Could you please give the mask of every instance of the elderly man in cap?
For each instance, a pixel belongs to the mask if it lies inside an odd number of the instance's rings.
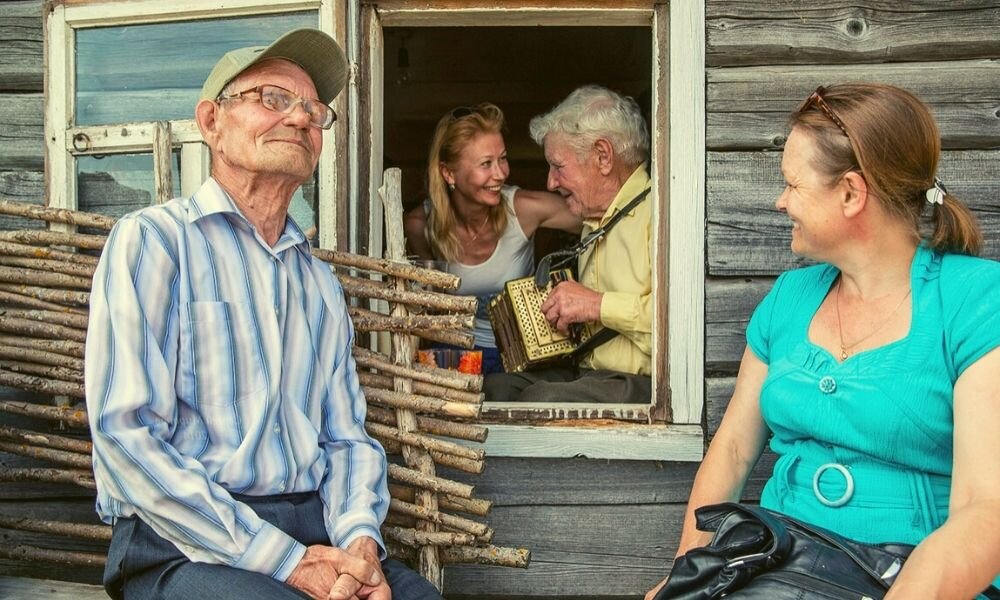
[[[542,147],[549,166],[548,189],[562,195],[571,213],[583,218],[582,240],[562,260],[578,257],[578,281],[564,281],[555,287],[540,308],[551,325],[565,333],[579,324],[594,323],[604,330],[588,341],[574,365],[487,376],[484,386],[487,399],[495,401],[649,403],[651,391],[652,305],[652,203],[648,198],[651,181],[646,168],[650,134],[636,101],[601,86],[587,85],[577,89],[551,111],[530,121],[530,136]]]
[[[336,120],[329,104],[345,85],[348,66],[340,46],[322,31],[305,29],[286,34],[268,47],[244,48],[227,53],[207,76],[195,116],[212,156],[211,176],[194,195],[127,215],[113,228],[94,279],[87,346],[86,388],[93,441],[98,513],[114,525],[104,584],[114,598],[299,598],[372,600],[441,598],[430,582],[386,556],[379,529],[389,504],[384,451],[364,433],[365,407],[350,349],[353,332],[341,288],[326,264],[311,258],[309,242],[286,212],[294,192],[312,176],[322,148],[322,132]]]

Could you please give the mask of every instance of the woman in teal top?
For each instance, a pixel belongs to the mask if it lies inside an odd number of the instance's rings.
[[[779,458],[761,496],[761,505],[869,543],[898,542],[918,545],[885,598],[972,598],[997,578],[1000,567],[1000,263],[975,257],[983,243],[972,213],[935,178],[940,149],[938,130],[927,108],[908,92],[885,85],[859,84],[817,89],[793,116],[781,166],[787,184],[776,205],[792,219],[792,251],[822,264],[784,273],[753,314],[734,395],[695,480],[677,555],[708,541],[708,534],[696,530],[693,510],[702,505],[739,500],[747,478],[767,442]]]

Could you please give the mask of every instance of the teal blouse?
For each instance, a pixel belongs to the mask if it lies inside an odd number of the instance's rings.
[[[908,336],[884,346],[859,353],[840,363],[828,351],[807,339],[809,325],[840,271],[831,265],[818,265],[784,273],[755,311],[747,330],[748,346],[769,367],[760,398],[762,415],[773,435],[769,446],[780,457],[762,495],[761,504],[860,541],[918,543],[947,519],[953,452],[953,387],[963,371],[1000,343],[1000,262],[959,255],[936,253],[921,244],[911,265],[912,319]]]

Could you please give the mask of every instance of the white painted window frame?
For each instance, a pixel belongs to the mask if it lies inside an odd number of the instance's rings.
[[[337,0],[219,0],[211,2],[200,0],[137,0],[128,2],[96,0],[92,2],[51,3],[45,22],[46,64],[45,132],[46,140],[46,184],[49,207],[76,209],[78,204],[75,170],[77,157],[82,155],[152,152],[155,122],[120,123],[96,126],[78,127],[74,125],[75,61],[74,51],[76,31],[88,27],[143,24],[270,14],[310,10],[318,12],[317,27],[334,36]],[[193,119],[170,120],[171,146],[181,148],[181,194],[193,194],[208,175],[208,153]],[[319,165],[319,198],[325,199],[334,197],[336,176],[336,149],[333,129],[323,133],[327,150],[321,154]],[[334,201],[321,201],[318,208],[319,246],[334,249],[336,242],[336,214]]]
[[[375,9],[376,23],[359,23],[355,34],[366,39],[373,66],[369,88],[375,96],[382,90],[383,28],[388,26],[565,25],[637,25],[653,27],[655,81],[660,81],[666,68],[667,90],[653,89],[653,115],[668,115],[668,121],[653,123],[652,164],[669,166],[667,172],[652,172],[654,190],[658,198],[653,215],[659,224],[662,209],[667,209],[667,227],[659,227],[654,264],[666,263],[667,275],[654,280],[654,306],[660,306],[662,290],[666,290],[667,349],[660,347],[659,336],[654,336],[654,394],[670,390],[670,424],[570,427],[491,424],[485,451],[492,456],[543,457],[587,456],[591,458],[700,461],[703,453],[702,413],[704,402],[705,156],[705,26],[704,3],[700,0],[675,0],[642,8],[603,8],[606,3],[594,1],[593,7],[523,6],[460,8],[425,7],[418,3],[390,2]],[[351,195],[375,198],[381,172],[381,120],[371,114],[370,181],[356,183],[364,187]],[[588,417],[615,418],[615,413],[637,409],[635,405],[597,405],[587,407]],[[552,413],[554,419],[584,416],[578,404],[536,406]],[[521,403],[508,405],[488,402],[483,412],[497,414],[531,408]],[[663,33],[670,44],[665,66],[655,42],[664,38]],[[666,352],[666,374],[655,358]],[[377,97],[368,99],[370,107],[380,105]],[[658,243],[666,232],[669,245]],[[373,231],[382,229],[372,222]]]

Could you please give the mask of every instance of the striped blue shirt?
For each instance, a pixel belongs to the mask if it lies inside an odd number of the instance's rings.
[[[214,179],[208,179],[194,196],[138,211],[121,219],[112,231],[94,278],[86,353],[86,396],[94,445],[93,462],[98,487],[97,510],[105,523],[121,516],[137,515],[194,561],[229,565],[286,580],[304,554],[305,547],[231,497],[231,492],[257,496],[319,490],[325,506],[326,527],[333,545],[345,547],[358,536],[369,536],[383,544],[378,530],[388,508],[385,453],[363,430],[366,408],[350,349],[353,333],[342,290],[327,264],[312,257],[305,236],[290,218],[274,248],[265,243]]]

